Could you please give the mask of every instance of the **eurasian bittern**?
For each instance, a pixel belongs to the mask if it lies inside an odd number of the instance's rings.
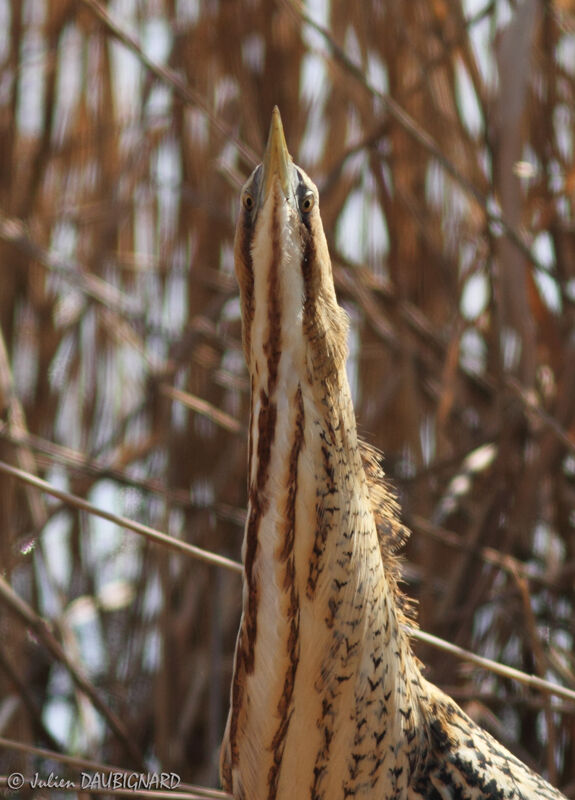
[[[560,794],[471,721],[451,699],[423,678],[403,626],[405,605],[397,588],[396,548],[404,536],[394,497],[386,485],[374,453],[359,442],[345,367],[348,321],[336,298],[329,255],[319,210],[317,188],[288,154],[278,108],[273,113],[266,154],[243,188],[235,244],[235,262],[241,297],[244,349],[251,380],[248,470],[248,512],[243,549],[244,570],[243,611],[236,649],[230,711],[222,751],[221,775],[224,787],[238,799],[338,800],[342,798],[561,798]]]

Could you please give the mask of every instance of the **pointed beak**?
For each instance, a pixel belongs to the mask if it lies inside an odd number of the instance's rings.
[[[283,127],[279,110],[276,105],[273,110],[267,145],[263,161],[263,170],[261,187],[260,204],[264,203],[268,197],[277,179],[286,198],[290,197],[290,171],[292,164],[292,160],[287,148]]]

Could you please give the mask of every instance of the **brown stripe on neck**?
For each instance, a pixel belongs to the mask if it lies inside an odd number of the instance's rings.
[[[245,652],[244,635],[243,630],[240,629],[237,648],[236,647],[234,668],[233,672],[234,678],[231,695],[231,709],[228,742],[230,750],[230,762],[226,767],[226,771],[225,775],[226,781],[224,788],[231,792],[232,788],[232,769],[238,766],[239,760],[238,729],[239,723],[239,718],[244,700],[245,690]]]
[[[267,392],[260,388],[260,408],[257,421],[258,439],[255,455],[253,445],[253,438],[255,426],[255,395],[258,378],[255,361],[251,356],[251,329],[254,313],[254,281],[251,250],[251,226],[244,222],[238,248],[241,260],[239,280],[242,287],[242,317],[244,344],[247,362],[251,369],[251,392],[248,454],[249,474],[251,478],[253,456],[257,457],[256,484],[249,488],[249,513],[245,533],[244,573],[247,590],[247,602],[244,612],[243,624],[239,634],[233,683],[229,735],[232,767],[237,766],[239,758],[238,735],[239,718],[245,698],[245,677],[254,671],[257,635],[258,587],[254,577],[254,568],[258,547],[258,530],[266,507],[261,501],[268,478],[271,455],[277,420],[277,408],[275,400],[270,400],[276,390],[280,356],[281,330],[281,312],[278,267],[280,252],[280,229],[274,212],[272,224],[272,242],[271,261],[268,274],[268,338],[264,344],[264,352],[267,358],[268,374]]]
[[[281,259],[281,234],[278,216],[278,209],[274,208],[272,218],[272,231],[271,262],[268,274],[268,335],[264,345],[264,353],[267,359],[268,373],[268,394],[273,397],[277,384],[278,368],[281,353],[281,289],[279,277],[279,263]]]
[[[276,732],[272,740],[273,762],[268,773],[268,800],[275,800],[277,792],[285,742],[293,709],[293,695],[300,651],[299,631],[300,627],[300,612],[299,597],[296,586],[294,545],[295,541],[296,507],[298,484],[298,460],[304,441],[304,429],[305,417],[301,384],[298,385],[294,401],[296,415],[293,438],[289,459],[286,484],[287,492],[283,538],[283,545],[279,555],[280,562],[285,564],[283,587],[289,594],[289,604],[287,615],[289,634],[287,645],[288,664],[285,675],[282,694],[277,708],[280,719]]]
[[[251,331],[254,314],[254,285],[253,262],[251,249],[252,245],[254,228],[248,214],[243,210],[242,222],[238,227],[236,246],[236,273],[240,288],[242,311],[242,332],[245,355],[248,364],[251,345]]]
[[[244,622],[247,638],[246,644],[245,663],[247,674],[253,672],[257,634],[258,587],[254,578],[254,567],[258,546],[258,535],[261,519],[266,510],[262,500],[268,480],[273,443],[275,438],[277,419],[277,404],[275,398],[277,387],[279,361],[281,356],[281,297],[279,275],[279,265],[281,253],[280,228],[277,214],[274,208],[271,229],[271,260],[268,272],[267,301],[268,309],[268,326],[267,337],[263,345],[264,353],[267,359],[267,390],[260,387],[260,407],[257,424],[258,430],[258,440],[255,455],[257,462],[255,486],[250,486],[249,495],[250,511],[246,528],[246,544],[244,569],[248,592],[248,599]],[[252,371],[252,392],[256,390],[257,377],[254,373],[256,366],[250,359]],[[253,417],[255,403],[252,395],[251,416]],[[249,422],[253,430],[253,418]]]
[[[251,376],[250,383],[250,401],[249,414],[248,437],[248,476],[251,476],[252,472],[253,450],[254,419],[253,407],[254,403],[255,381],[253,376]]]
[[[302,258],[301,269],[304,286],[304,329],[309,325],[310,317],[313,312],[313,308],[315,299],[315,288],[313,284],[313,263],[316,257],[316,254],[310,220],[304,216],[303,221],[305,228],[305,233],[303,237],[303,254]]]

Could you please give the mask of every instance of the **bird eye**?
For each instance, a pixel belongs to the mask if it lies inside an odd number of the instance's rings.
[[[314,206],[315,202],[315,197],[313,192],[308,192],[303,198],[301,202],[300,207],[301,211],[306,214],[310,212]]]
[[[255,201],[253,196],[246,192],[242,198],[243,207],[248,211],[252,211],[255,205]]]

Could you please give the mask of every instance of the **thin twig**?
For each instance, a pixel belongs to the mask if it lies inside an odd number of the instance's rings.
[[[64,260],[54,256],[40,246],[29,236],[25,223],[20,219],[7,217],[0,214],[0,239],[14,246],[25,255],[47,268],[52,272],[60,276],[83,293],[106,308],[122,315],[144,319],[145,313],[136,307],[132,299],[118,289],[97,276],[85,270],[80,264]]]
[[[348,57],[343,48],[338,45],[326,28],[314,20],[304,11],[301,3],[296,0],[284,0],[287,6],[295,12],[303,21],[323,38],[335,59],[372,95],[381,101],[392,118],[427,152],[436,159],[443,168],[477,203],[484,211],[487,220],[495,229],[498,225],[501,230],[516,246],[525,258],[539,270],[548,273],[544,266],[532,251],[525,238],[525,232],[519,232],[498,213],[485,195],[459,171],[452,161],[446,156],[432,136],[426,131],[389,95],[376,88],[366,76],[365,72]]]
[[[540,677],[544,674],[549,665],[545,655],[538,631],[527,580],[519,574],[515,574],[514,578],[520,595],[526,624],[527,635],[535,666]],[[557,742],[557,737],[552,715],[553,710],[550,696],[545,696],[545,700],[543,713],[546,721],[548,740],[546,746],[546,763],[549,779],[555,786],[558,782],[557,767],[554,756],[556,752]]]
[[[205,507],[205,503],[198,502],[192,493],[183,489],[169,488],[160,481],[150,478],[136,478],[125,470],[115,467],[113,462],[102,459],[88,457],[84,454],[66,446],[59,445],[44,438],[28,432],[12,433],[0,422],[0,439],[18,447],[23,446],[37,454],[36,459],[40,467],[56,463],[76,474],[84,474],[99,478],[109,478],[122,485],[131,487],[141,492],[157,495],[180,507],[189,509]],[[245,521],[245,509],[216,501],[211,507],[218,518],[228,520],[242,527]],[[51,516],[55,513],[52,507]]]
[[[222,411],[212,404],[188,392],[183,391],[164,383],[160,384],[160,392],[165,395],[209,419],[224,429],[233,433],[237,433],[245,430],[239,421],[227,413]]]
[[[138,40],[108,14],[106,10],[98,0],[80,0],[96,16],[114,38],[134,53],[142,65],[159,80],[173,89],[176,96],[187,105],[201,109],[211,123],[214,129],[219,132],[224,141],[232,141],[248,164],[255,165],[259,160],[257,156],[252,149],[237,137],[233,129],[219,118],[208,105],[201,93],[192,88],[189,84],[184,82],[176,72],[167,66],[156,62],[147,56]]]
[[[508,376],[505,381],[507,386],[512,390],[521,401],[525,409],[535,414],[538,418],[557,438],[570,452],[575,454],[575,441],[561,426],[557,421],[542,408],[533,392],[527,391],[519,382],[515,377]]]
[[[462,551],[469,552],[486,563],[496,567],[511,575],[517,574],[533,582],[552,590],[557,589],[557,577],[551,577],[544,574],[533,565],[524,563],[509,554],[504,554],[495,548],[484,546],[475,547],[464,540],[455,532],[434,524],[419,515],[411,515],[410,521],[415,529],[425,535],[432,537],[446,545]]]
[[[99,696],[91,682],[85,677],[71,660],[50,629],[44,619],[37,614],[31,606],[18,596],[4,578],[0,575],[0,598],[8,608],[14,612],[38,638],[57,661],[65,666],[74,683],[90,700],[94,706],[102,715],[125,748],[131,759],[137,764],[143,765],[143,757],[134,744],[123,723],[106,705]]]
[[[231,798],[231,795],[207,789],[199,792],[163,791],[145,790],[132,788],[118,789],[106,787],[99,788],[90,784],[88,786],[71,782],[56,786],[58,793],[88,793],[92,795],[103,795],[115,797],[145,798],[147,800],[204,800],[208,798]],[[17,789],[37,789],[37,782],[31,779],[24,779]],[[0,789],[13,789],[9,777],[0,776]]]
[[[182,552],[197,559],[209,564],[226,568],[238,572],[242,571],[242,565],[228,558],[221,556],[167,535],[151,527],[99,508],[80,497],[56,488],[50,483],[0,461],[0,471],[37,488],[61,500],[71,506],[98,516],[115,524],[133,531],[156,543],[161,544],[177,552]]]
[[[406,625],[405,629],[412,638],[451,654],[462,660],[472,663],[502,677],[515,680],[529,688],[570,700],[575,700],[575,691],[558,685],[534,675],[530,675],[521,671],[476,654],[433,635]]]
[[[98,508],[79,497],[57,489],[50,484],[0,461],[0,471],[13,476],[63,500],[71,505],[94,514],[138,533],[158,543],[213,565],[223,567],[239,573],[243,571],[242,565],[238,562],[175,539],[149,527]],[[530,687],[575,701],[575,691],[560,686],[475,654],[430,634],[405,626],[412,637],[475,664],[504,677],[513,678]]]

